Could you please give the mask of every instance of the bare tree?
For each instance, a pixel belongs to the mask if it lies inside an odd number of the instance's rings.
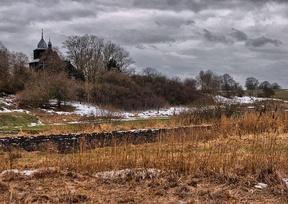
[[[263,81],[261,84],[260,82],[259,89],[263,89],[262,90],[266,88],[272,88],[272,87],[271,83],[267,81]]]
[[[9,56],[10,54],[7,48],[1,43],[0,44],[0,92],[5,92],[6,87],[9,79]]]
[[[249,92],[249,95],[254,95],[254,91],[257,89],[258,89],[259,82],[256,78],[252,77],[248,77],[246,80],[245,86]]]
[[[114,70],[124,72],[129,69],[127,69],[133,62],[129,55],[127,51],[118,45],[110,41],[106,42],[103,39],[93,35],[86,35],[82,36],[71,36],[63,43],[65,48],[67,49],[68,59],[72,61],[72,63],[82,70],[87,81],[95,83],[98,73],[104,71],[110,71]]]
[[[198,76],[197,78],[198,84],[199,85],[202,92],[206,93],[215,94],[219,91],[220,87],[220,83],[221,81],[220,77],[213,73],[213,72],[209,70],[207,71],[201,71]]]
[[[153,77],[157,76],[161,76],[161,74],[157,69],[149,67],[147,67],[142,70],[143,75]]]
[[[246,81],[245,85],[248,91],[249,90],[256,90],[258,88],[259,82],[256,78],[252,77],[250,77],[246,79]]]
[[[243,89],[240,85],[240,84],[236,82],[233,78],[233,77],[228,74],[223,74],[225,75],[221,76],[221,88],[222,94],[223,94],[228,97],[234,96],[236,95],[240,96],[243,95]]]
[[[82,36],[70,36],[63,44],[66,49],[67,49],[68,59],[72,61],[72,62],[77,68],[82,70],[84,74],[86,80],[90,82],[95,82],[97,73],[98,73],[104,69],[103,56],[104,44],[104,40],[96,36],[90,35],[86,35]]]
[[[125,71],[133,62],[133,61],[130,57],[128,52],[121,47],[114,43],[110,41],[109,41],[105,43],[103,53],[104,63],[108,71],[115,69],[118,71]]]
[[[275,83],[271,83],[273,84],[271,85],[273,89],[277,90],[281,89],[281,87],[278,83],[274,82]]]

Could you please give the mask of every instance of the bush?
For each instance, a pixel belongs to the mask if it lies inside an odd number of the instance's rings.
[[[21,107],[42,107],[49,106],[49,100],[53,99],[57,99],[57,105],[60,106],[61,102],[65,102],[69,99],[75,99],[74,94],[75,86],[75,82],[67,77],[65,73],[53,74],[49,73],[49,74],[44,71],[43,72],[33,73],[30,81],[26,83],[26,89],[17,95],[18,103]]]
[[[114,72],[106,72],[98,78],[97,83],[93,87],[91,93],[91,97],[94,103],[101,105],[111,105],[117,108],[129,110],[142,109],[156,108],[160,108],[161,106],[165,105],[165,101],[160,97],[156,96],[152,91],[144,87],[139,86],[132,78],[122,73]]]
[[[136,76],[133,76],[134,81],[140,86],[145,88],[151,90],[153,94],[163,99],[168,103],[166,104],[175,105],[188,105],[190,104],[197,99],[203,97],[196,89],[196,83],[194,80],[190,79],[183,82],[176,78],[174,79],[169,79],[164,76],[158,75],[148,75],[144,76],[138,75],[134,75]]]

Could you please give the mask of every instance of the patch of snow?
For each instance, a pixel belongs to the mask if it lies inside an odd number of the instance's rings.
[[[149,179],[157,177],[160,175],[161,171],[157,169],[122,169],[124,170],[110,171],[100,172],[95,174],[95,177],[108,180],[121,179],[126,179],[129,177],[136,178],[144,180],[145,179]]]
[[[284,183],[287,189],[288,187],[288,178],[285,178],[281,180],[284,182]]]
[[[32,177],[38,174],[45,173],[50,173],[48,172],[52,173],[58,170],[52,167],[48,167],[50,168],[37,169],[31,170],[23,170],[13,169],[5,170],[0,173],[0,176],[5,178],[6,176],[10,174],[14,174],[28,177]]]
[[[220,103],[231,105],[234,104],[252,104],[256,102],[268,100],[271,100],[266,98],[250,97],[246,96],[242,97],[238,97],[228,98],[221,96],[215,96],[214,98],[215,102]]]
[[[217,103],[228,104],[226,105],[241,104],[252,104],[256,102],[267,101],[276,101],[286,103],[288,103],[288,101],[282,100],[283,99],[269,98],[251,97],[248,96],[240,97],[227,98],[219,95],[214,97],[214,101]]]
[[[72,112],[63,112],[51,110],[47,110],[43,109],[42,110],[48,113],[56,114],[61,115],[70,115],[74,114],[82,116],[92,116],[101,117],[110,116],[124,119],[125,120],[132,120],[136,118],[141,118],[145,119],[159,117],[167,117],[180,114],[181,113],[187,111],[191,110],[190,109],[186,107],[176,107],[164,108],[157,110],[138,111],[132,112],[117,111],[113,112],[110,111],[91,104],[76,102],[67,102],[66,104],[74,107],[76,109]]]
[[[261,190],[266,188],[269,186],[267,184],[263,183],[259,183],[253,187],[256,187],[254,188],[261,189]]]
[[[13,105],[13,101],[15,97],[16,96],[11,96],[9,97],[4,97],[0,98],[0,104],[2,104],[6,106],[12,106]]]
[[[40,120],[36,123],[32,123],[29,125],[27,126],[30,127],[34,127],[43,125],[43,124]]]
[[[147,118],[163,117],[167,117],[175,115],[178,115],[184,112],[186,112],[190,110],[189,108],[185,107],[171,107],[169,108],[164,108],[157,110],[151,110],[140,112],[122,112],[121,116],[122,115],[124,119],[142,118],[146,119]]]
[[[72,106],[75,107],[74,115],[75,114],[83,116],[104,116],[109,114],[110,112],[106,110],[100,108],[96,106],[89,104],[85,104],[78,102],[68,102],[67,104]]]
[[[0,110],[0,113],[11,113],[16,112],[21,113],[25,113],[29,114],[31,112],[26,110],[20,109],[10,109],[12,110],[5,108],[2,109],[4,110]]]
[[[25,170],[21,171],[17,169],[12,169],[10,170],[6,170],[1,173],[1,175],[9,174],[10,173],[19,174],[25,176],[33,176],[36,172],[37,174],[38,170]]]

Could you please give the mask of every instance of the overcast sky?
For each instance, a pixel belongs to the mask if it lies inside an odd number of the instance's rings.
[[[209,69],[219,74],[228,73],[243,83],[246,77],[254,76],[262,80],[266,80],[278,82],[284,87],[288,88],[288,0],[282,0],[12,0],[0,0],[0,40],[8,49],[23,52],[30,56],[40,39],[41,28],[44,28],[46,40],[50,35],[54,46],[61,47],[63,41],[70,35],[93,34],[115,42],[126,48],[136,62],[135,66],[139,70],[145,67],[152,67],[169,76],[177,76],[183,78],[196,76],[200,71]]]

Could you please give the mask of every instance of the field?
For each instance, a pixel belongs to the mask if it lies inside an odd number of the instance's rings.
[[[211,124],[212,128],[187,131],[176,131],[172,133],[160,135],[155,143],[132,145],[127,141],[123,145],[92,149],[88,149],[84,143],[80,150],[67,154],[59,154],[53,145],[48,143],[41,152],[26,152],[22,150],[10,148],[2,151],[0,155],[1,162],[0,187],[0,195],[4,203],[126,203],[283,203],[287,203],[288,183],[288,121],[287,104],[270,103],[265,105],[265,109],[259,109],[255,107],[253,111],[243,111],[244,107],[234,106],[210,110],[206,109],[200,111],[188,112],[172,117],[165,125],[172,125]],[[164,120],[154,120],[150,124],[146,121],[141,125],[162,126]],[[259,104],[260,108],[264,104]]]
[[[288,100],[288,90],[284,89],[286,90],[281,90],[275,91],[275,95],[274,98],[280,98],[278,99]]]
[[[286,89],[281,89],[279,90],[274,90],[275,94],[273,97],[273,98],[277,99],[288,100],[288,90]],[[256,90],[254,91],[246,91],[245,95],[250,96],[248,95],[257,96],[263,94],[263,91],[261,90]]]

